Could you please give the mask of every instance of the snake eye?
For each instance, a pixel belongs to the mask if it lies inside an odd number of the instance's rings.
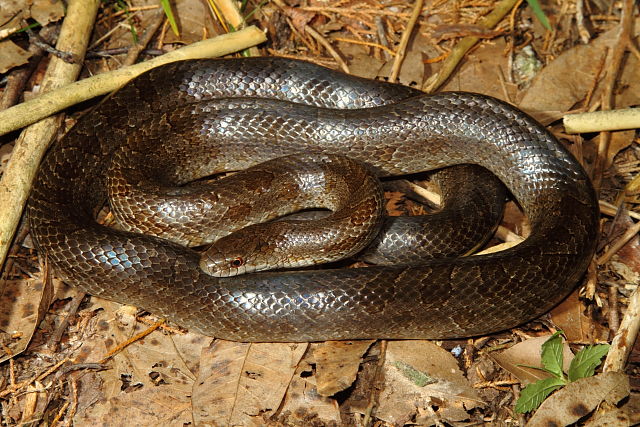
[[[245,264],[243,258],[239,257],[238,257],[230,261],[230,263],[231,267],[236,268],[238,268]]]

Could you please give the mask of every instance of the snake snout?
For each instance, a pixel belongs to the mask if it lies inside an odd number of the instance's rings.
[[[211,276],[218,277],[229,277],[243,274],[251,272],[247,270],[246,259],[238,253],[232,253],[220,250],[218,246],[214,244],[211,247],[201,254],[199,265],[202,271]]]

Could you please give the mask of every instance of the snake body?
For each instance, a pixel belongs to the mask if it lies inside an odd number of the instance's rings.
[[[28,207],[34,239],[62,279],[88,293],[143,308],[207,335],[238,341],[312,341],[332,339],[465,337],[506,329],[542,315],[566,296],[575,286],[595,252],[598,211],[595,193],[582,167],[540,124],[516,108],[492,98],[470,93],[419,94],[401,86],[355,78],[304,62],[273,58],[189,61],[162,66],[133,80],[83,119],[49,151],[40,168]],[[198,268],[199,255],[193,250],[159,238],[108,228],[95,223],[95,210],[104,202],[108,172],[114,159],[142,155],[148,173],[161,177],[162,184],[183,183],[225,170],[235,170],[284,155],[302,152],[339,153],[366,163],[379,176],[405,174],[468,163],[486,167],[506,185],[530,219],[531,235],[522,243],[504,252],[464,258],[431,260],[411,265],[374,266],[365,268],[256,273],[226,278],[209,277]]]

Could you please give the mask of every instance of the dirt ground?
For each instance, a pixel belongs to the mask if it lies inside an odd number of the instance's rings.
[[[574,292],[547,315],[514,329],[482,337],[440,341],[331,341],[319,343],[236,343],[199,335],[132,307],[86,295],[60,282],[34,247],[22,209],[38,163],[49,140],[62,135],[106,93],[125,83],[122,79],[70,101],[61,93],[48,101],[54,108],[41,110],[38,103],[0,116],[0,229],[0,243],[9,251],[5,262],[0,258],[0,406],[0,425],[119,425],[312,426],[623,425],[640,424],[640,341],[636,341],[640,319],[640,241],[638,120],[614,127],[618,115],[573,132],[565,117],[572,114],[624,109],[640,105],[640,14],[634,1],[574,0],[515,1],[469,0],[382,1],[364,0],[169,0],[169,13],[155,0],[0,0],[0,112],[57,87],[156,58],[209,38],[229,56],[275,56],[301,59],[366,78],[398,82],[427,92],[470,91],[490,95],[516,105],[546,126],[586,168],[599,195],[601,214],[600,240],[595,258]],[[397,181],[384,188],[389,215],[419,215],[433,208],[433,185],[422,177],[412,181]],[[516,203],[508,201],[501,226],[487,247],[504,248],[527,237],[530,226]],[[64,109],[65,115],[52,116],[39,129],[37,121]],[[214,40],[229,32],[233,38]]]

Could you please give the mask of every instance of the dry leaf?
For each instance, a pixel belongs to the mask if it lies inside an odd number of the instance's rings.
[[[577,45],[563,53],[550,63],[533,79],[532,83],[518,104],[521,109],[528,112],[543,123],[547,124],[561,117],[563,113],[569,110],[585,98],[588,92],[592,88],[594,77],[597,73],[600,61],[607,49],[612,47],[617,39],[619,30],[617,27],[604,33],[587,45]],[[636,34],[640,31],[640,27],[636,24]],[[633,70],[635,68],[627,66],[625,69]],[[623,106],[617,103],[618,108]],[[574,72],[566,72],[570,69]],[[640,19],[635,22],[640,23]]]
[[[277,411],[281,404],[288,386],[308,345],[303,343],[263,343],[251,344],[217,340],[203,351],[200,373],[193,391],[194,418],[197,425],[240,425],[245,426],[264,425],[264,420]]]
[[[96,373],[102,380],[101,395],[97,397],[96,402],[83,411],[79,411],[74,420],[77,425],[100,424],[107,420],[114,425],[174,425],[193,422],[191,396],[196,373],[192,372],[185,360],[185,355],[192,354],[192,350],[181,352],[172,336],[156,331],[143,339],[136,341],[114,356],[107,363],[110,369]],[[105,356],[106,352],[131,337],[145,330],[147,326],[137,322],[135,315],[137,309],[92,297],[91,303],[103,308],[93,320],[96,324],[94,336],[83,345],[78,361],[96,362]],[[192,333],[187,342],[200,347],[206,344],[210,339]]]
[[[305,34],[305,26],[317,15],[313,12],[307,11],[302,10],[298,8],[286,7],[286,6],[280,9],[290,18],[293,25],[300,33]]]
[[[562,331],[569,341],[576,342],[593,342],[601,339],[606,338],[608,331],[592,319],[584,314],[585,306],[579,298],[580,290],[576,289],[572,294],[550,312],[551,319],[556,326]]]
[[[631,420],[628,412],[623,408],[615,408],[601,414],[597,413],[584,424],[585,427],[614,427],[635,425]]]
[[[318,393],[323,396],[331,396],[338,392],[350,387],[355,380],[358,372],[362,357],[375,340],[363,340],[361,341],[329,341],[319,344],[314,350],[313,354],[316,364],[316,377]]]
[[[64,16],[64,3],[58,0],[31,0],[30,2],[29,15],[43,27],[47,25],[48,23],[57,21]]]
[[[554,425],[561,426],[568,425],[576,422],[581,418],[586,416],[594,410],[597,406],[606,401],[611,405],[615,405],[630,394],[629,378],[622,372],[608,372],[591,377],[583,378],[569,384],[552,395],[544,401],[528,423],[527,427],[546,426]]]
[[[0,41],[0,74],[4,73],[13,68],[27,63],[29,58],[31,57],[31,53],[21,48],[11,41],[9,40]]]
[[[0,38],[4,38],[18,30],[22,27],[22,22],[25,16],[24,14],[25,2],[24,0],[2,0],[0,11]],[[0,57],[2,57],[1,53]]]
[[[518,365],[524,365],[538,367],[542,367],[541,358],[541,345],[552,336],[548,335],[529,339],[519,343],[499,353],[491,354],[491,356],[501,367],[509,372],[524,384],[535,382],[541,379],[549,378],[551,375],[544,371]],[[563,341],[563,367],[566,372],[574,356],[567,343]]]
[[[439,420],[452,422],[468,419],[468,410],[484,404],[478,396],[477,390],[473,389],[458,367],[458,363],[450,352],[428,341],[389,341],[387,348],[384,368],[384,383],[379,398],[379,405],[374,416],[387,422],[401,425],[409,422],[423,409],[433,410]]]
[[[379,73],[384,63],[381,59],[377,59],[369,53],[370,49],[361,45],[340,41],[334,42],[338,50],[348,61],[350,73],[357,76],[370,79],[374,79]]]
[[[0,296],[0,330],[10,335],[4,344],[11,350],[11,355],[3,351],[0,357],[0,362],[7,360],[10,356],[14,356],[22,352],[30,342],[34,332],[43,318],[52,300],[52,290],[48,287],[43,285],[42,281],[38,279],[26,279],[22,280],[10,280],[4,281]]]
[[[402,85],[417,87],[421,86],[425,78],[425,65],[423,60],[425,56],[429,56],[435,53],[431,40],[423,36],[420,32],[416,32],[416,36],[409,42],[405,56],[401,66],[398,80]],[[396,58],[392,58],[384,64],[377,75],[381,78],[388,78]]]
[[[459,72],[454,74],[441,89],[443,91],[468,91],[480,93],[496,97],[500,99],[508,101],[514,99],[517,87],[512,84],[506,83],[509,71],[507,58],[504,54],[506,47],[506,43],[504,39],[500,38],[487,43],[482,43],[474,50],[473,55],[466,57],[460,68]],[[508,93],[505,94],[505,87]]]
[[[32,0],[28,2],[17,0],[2,0],[0,3],[0,40],[12,34],[24,26],[24,22],[29,18],[35,19],[42,27],[46,26],[49,22],[58,21],[64,14],[64,7],[63,2],[55,0]],[[0,74],[4,73],[13,68],[27,63],[32,54],[14,43],[10,40],[2,40],[0,43]]]
[[[278,419],[283,425],[328,425],[332,424],[341,425],[340,410],[337,403],[334,399],[322,396],[318,393],[316,385],[316,376],[313,375],[313,369],[310,363],[313,359],[313,356],[308,356],[299,363],[288,389]]]
[[[622,131],[611,132],[611,138],[607,155],[607,162],[604,168],[605,170],[610,168],[613,162],[615,156],[621,151],[629,147],[633,143],[635,136],[635,130],[628,130]]]
[[[180,33],[179,37],[169,30],[166,34],[165,43],[173,43],[178,42],[187,44],[199,41],[206,37],[217,33],[210,17],[210,12],[205,2],[198,0],[176,0],[171,2],[171,6],[174,14],[177,20]],[[151,2],[150,5],[157,5],[159,2]],[[149,17],[153,14],[146,14]]]

